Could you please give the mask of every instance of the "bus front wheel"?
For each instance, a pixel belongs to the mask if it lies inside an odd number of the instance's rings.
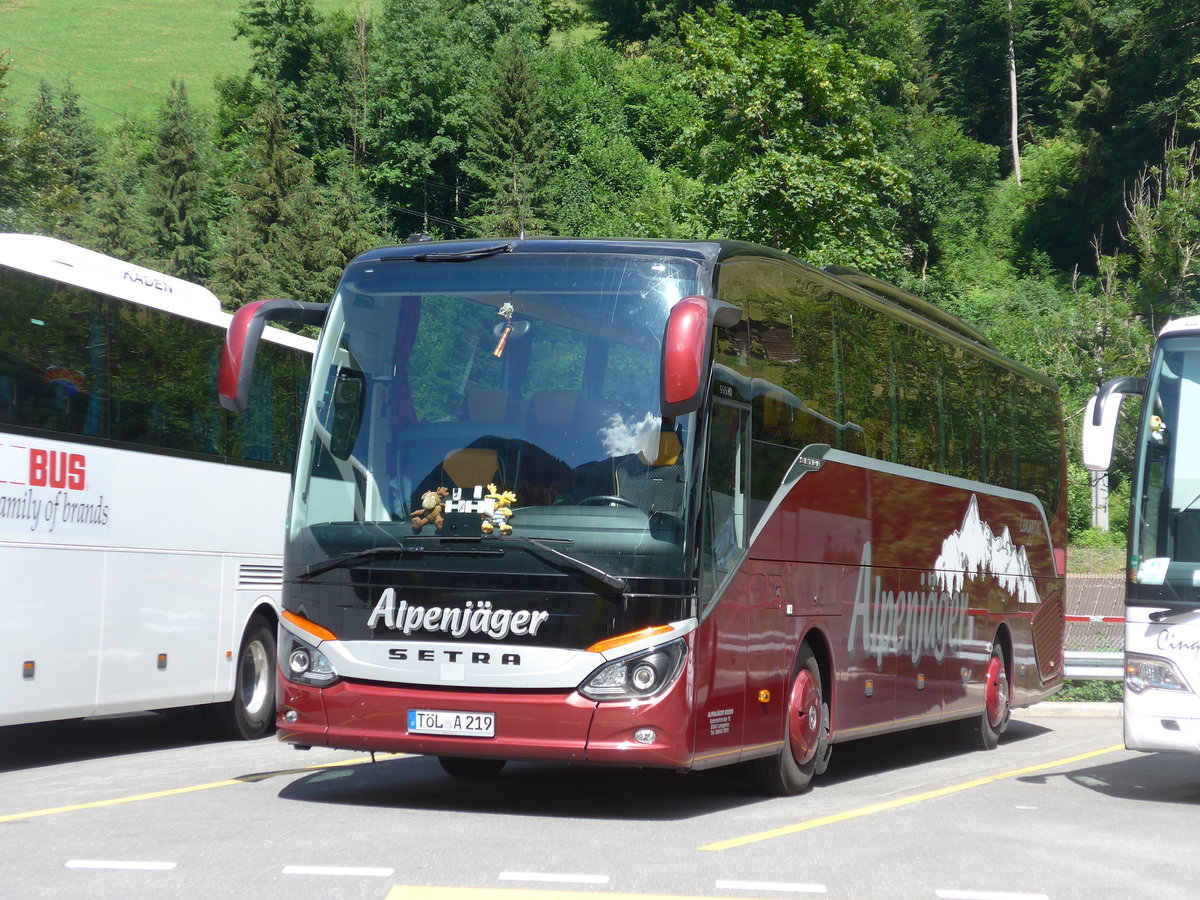
[[[791,687],[787,700],[787,719],[782,750],[778,755],[755,760],[749,764],[753,780],[764,793],[776,796],[788,796],[801,793],[810,787],[813,776],[824,772],[828,764],[831,747],[829,742],[830,724],[830,707],[823,689],[820,668],[810,648],[806,644],[801,646]]]
[[[215,730],[224,736],[235,739],[250,740],[261,738],[271,730],[275,714],[276,656],[275,630],[267,619],[260,615],[253,615],[248,622],[235,663],[237,667],[232,700],[210,707],[210,718]]]

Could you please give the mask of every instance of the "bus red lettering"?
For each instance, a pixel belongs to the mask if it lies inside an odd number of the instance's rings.
[[[80,454],[70,454],[68,458],[67,467],[67,485],[68,490],[82,491],[85,486],[85,476],[86,460],[84,455]]]
[[[45,487],[48,483],[48,451],[34,448],[30,450],[30,461],[29,484],[35,487]]]
[[[82,454],[69,454],[65,452],[31,448],[30,453],[29,484],[35,487],[48,487],[82,491],[85,486],[86,457]]]

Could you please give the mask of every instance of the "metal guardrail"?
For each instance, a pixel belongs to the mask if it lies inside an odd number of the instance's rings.
[[[1124,666],[1123,651],[1078,651],[1066,650],[1065,655],[1065,674],[1067,678],[1083,680],[1124,680]]]

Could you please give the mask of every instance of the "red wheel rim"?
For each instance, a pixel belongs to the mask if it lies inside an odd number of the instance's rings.
[[[800,671],[792,687],[789,703],[789,735],[791,752],[797,764],[803,765],[812,760],[816,753],[822,725],[822,716],[821,712],[822,700],[820,680],[806,667]]]
[[[1001,726],[1007,717],[1009,704],[1009,687],[1006,670],[1003,660],[996,656],[992,656],[988,667],[986,687],[986,712],[989,724],[994,728]]]

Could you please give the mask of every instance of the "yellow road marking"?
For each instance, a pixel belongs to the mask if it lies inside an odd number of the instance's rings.
[[[577,891],[522,889],[432,887],[414,886],[394,886],[387,895],[386,900],[514,900],[518,898],[534,898],[538,900],[578,900],[582,897],[594,898],[601,896],[606,900],[714,900],[710,897],[654,894],[605,893],[599,894],[595,891]]]
[[[69,812],[106,807],[191,793],[240,784],[255,783],[279,776],[305,773],[332,768],[363,764],[372,760],[369,756],[295,769],[280,770],[209,783],[90,802],[4,815],[0,815],[0,823],[4,823]],[[408,754],[376,754],[376,760],[402,758]]]
[[[1027,774],[1077,762],[1125,749],[1123,743],[1066,758],[980,778],[950,786],[878,803],[766,831],[701,846],[700,850],[721,851],[800,832],[910,805]]]

